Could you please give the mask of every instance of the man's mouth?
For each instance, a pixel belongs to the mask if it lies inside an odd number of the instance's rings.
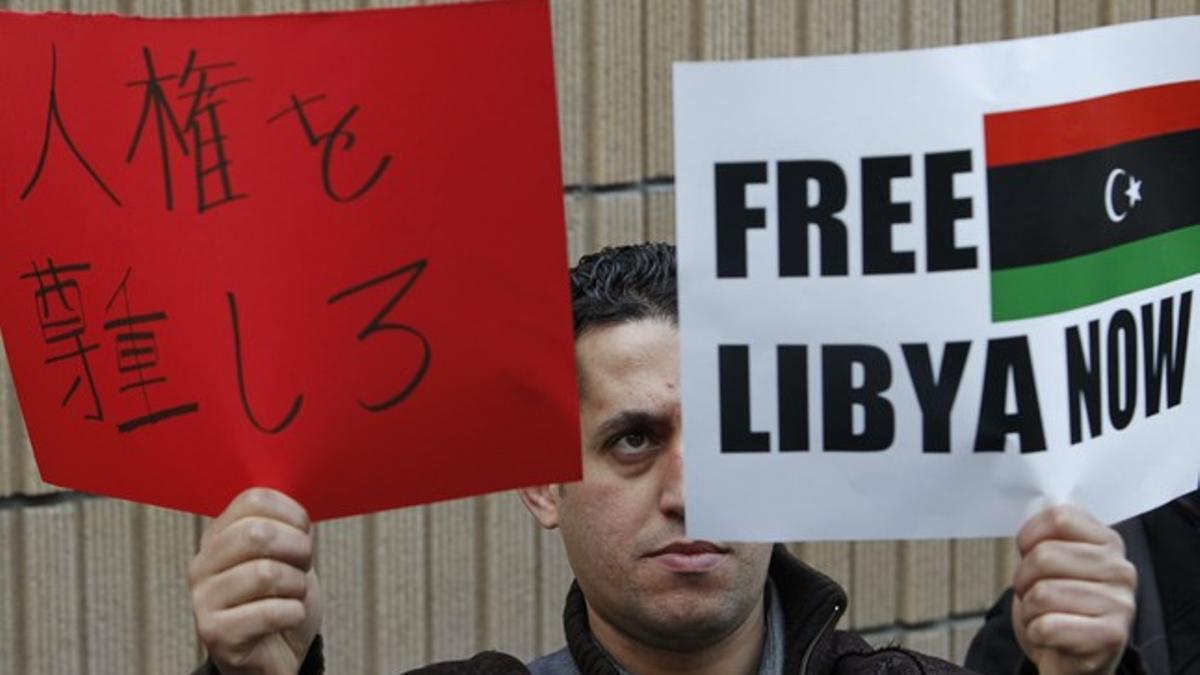
[[[727,547],[708,541],[675,541],[652,552],[646,556],[664,566],[671,571],[680,573],[693,574],[708,572],[720,564],[727,557],[731,550]]]

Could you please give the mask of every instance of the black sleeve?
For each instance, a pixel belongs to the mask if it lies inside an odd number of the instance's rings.
[[[987,612],[984,623],[970,644],[965,662],[965,667],[987,675],[1012,675],[1020,670],[1024,656],[1016,640],[1010,619],[1013,592],[1011,588],[1005,591],[991,609]]]
[[[484,651],[469,659],[458,661],[437,663],[426,667],[410,671],[405,675],[529,675],[529,671],[521,661],[510,655],[492,651]]]
[[[1026,659],[1018,644],[1012,628],[1011,613],[1013,590],[1009,587],[985,616],[985,622],[970,644],[964,665],[969,669],[987,675],[1037,675],[1037,670],[1033,663]],[[1116,675],[1143,675],[1147,672],[1139,654],[1133,646],[1127,646],[1116,669]]]

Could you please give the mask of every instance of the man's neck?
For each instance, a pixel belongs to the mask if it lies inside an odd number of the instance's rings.
[[[627,671],[636,675],[671,675],[682,673],[701,675],[754,675],[758,670],[766,635],[764,599],[761,594],[758,602],[743,622],[727,635],[712,643],[689,651],[682,651],[660,648],[642,643],[614,627],[593,611],[589,604],[587,610],[590,629],[597,642]]]

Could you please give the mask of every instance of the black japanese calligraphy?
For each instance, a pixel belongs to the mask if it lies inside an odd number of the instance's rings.
[[[380,276],[371,279],[334,294],[326,302],[331,305],[390,281],[399,280],[399,286],[384,305],[357,334],[357,340],[362,341],[384,332],[397,331],[410,335],[419,341],[421,349],[420,361],[413,375],[392,395],[382,400],[373,402],[358,400],[359,406],[372,413],[384,412],[405,400],[416,390],[428,372],[432,352],[430,342],[420,330],[408,324],[389,320],[389,315],[417,281],[427,266],[427,260],[421,259]],[[251,425],[263,433],[278,434],[293,423],[300,412],[304,401],[304,395],[297,395],[293,400],[290,408],[277,423],[270,425],[259,420],[250,403],[247,391],[239,314],[235,294],[228,291],[227,297],[230,313],[234,345],[234,361],[242,407]]]
[[[58,69],[56,45],[51,46],[51,75],[50,90],[45,129],[40,153],[34,173],[20,195],[20,199],[24,200],[29,196],[40,179],[48,157],[52,132],[56,131],[72,154],[93,180],[115,205],[121,206],[121,202],[83,155],[70,136],[60,110],[57,87],[57,75]]]
[[[427,373],[431,357],[430,343],[421,331],[408,324],[391,322],[387,320],[393,309],[417,281],[426,268],[427,262],[421,259],[400,268],[337,293],[328,300],[328,304],[333,304],[351,296],[395,279],[401,279],[400,285],[383,307],[356,336],[359,341],[363,341],[382,332],[395,331],[406,333],[418,339],[422,349],[421,361],[415,373],[394,395],[379,402],[370,403],[359,400],[359,404],[369,411],[377,413],[388,409],[403,401],[417,388]]]
[[[168,382],[166,377],[152,372],[159,364],[159,351],[153,325],[168,319],[167,314],[162,311],[134,313],[130,302],[128,284],[132,269],[128,269],[105,307],[105,312],[111,312],[120,299],[120,316],[104,323],[104,330],[114,332],[118,372],[129,380],[120,386],[119,392],[139,391],[144,405],[145,414],[120,422],[117,427],[119,432],[126,433],[149,424],[153,424],[175,417],[198,412],[199,406],[195,401],[166,407],[152,405],[150,388]]]
[[[357,189],[347,194],[340,193],[333,185],[332,172],[332,164],[335,151],[349,151],[356,145],[356,135],[347,129],[350,123],[358,112],[358,106],[353,106],[348,109],[330,131],[320,134],[316,133],[305,111],[305,106],[325,99],[326,95],[317,95],[301,100],[293,94],[291,98],[291,105],[268,119],[268,123],[272,123],[290,114],[296,115],[306,139],[311,147],[322,146],[322,161],[321,168],[322,184],[327,195],[336,202],[349,202],[358,199],[374,186],[384,173],[391,161],[391,155],[384,155],[380,160],[371,174]]]
[[[268,434],[276,434],[284,430],[291,425],[299,413],[303,403],[304,395],[297,395],[288,411],[278,423],[269,426],[260,422],[254,413],[249,401],[245,380],[245,370],[243,360],[238,310],[234,293],[228,291],[227,298],[230,311],[234,345],[235,364],[240,398],[243,409],[252,425],[258,430]]]
[[[83,419],[93,421],[103,421],[104,417],[102,405],[93,375],[89,354],[100,347],[96,343],[86,344],[84,338],[87,328],[82,292],[75,276],[91,269],[89,263],[57,264],[47,257],[45,268],[39,268],[36,262],[32,265],[34,271],[20,275],[20,279],[34,279],[38,287],[34,294],[37,316],[45,345],[60,351],[45,359],[44,364],[75,361],[78,369],[61,402],[63,409],[69,404],[82,383],[86,381],[91,398],[90,406],[84,409]]]
[[[171,172],[169,139],[173,139],[182,154],[193,159],[197,209],[198,213],[248,196],[234,190],[230,173],[231,161],[226,150],[227,135],[222,132],[217,110],[229,101],[216,95],[223,89],[252,81],[247,77],[234,77],[218,81],[210,81],[210,73],[237,66],[232,62],[197,64],[197,52],[191,49],[180,74],[158,74],[149,48],[142,48],[147,79],[126,83],[131,87],[144,87],[144,95],[140,115],[126,159],[127,163],[132,162],[144,133],[149,116],[153,113],[164,185],[166,209],[174,209],[174,189]],[[175,80],[176,98],[188,101],[188,109],[181,122],[176,115],[164,83]]]

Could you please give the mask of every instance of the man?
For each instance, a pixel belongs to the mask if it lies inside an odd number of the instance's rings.
[[[568,595],[563,620],[568,647],[524,666],[506,655],[484,653],[466,662],[430,666],[428,672],[479,673],[704,673],[742,675],[783,673],[954,672],[955,665],[896,648],[872,650],[859,636],[833,630],[848,601],[836,583],[790,556],[781,546],[695,541],[685,537],[674,248],[667,244],[612,248],[582,259],[571,275],[580,397],[584,479],[578,483],[521,490],[522,500],[542,527],[560,530],[576,581]],[[240,496],[208,527],[189,572],[198,631],[213,660],[199,672],[288,674],[321,672],[319,589],[311,564],[310,524],[301,506],[278,492],[256,489]],[[1018,536],[1025,556],[1017,575],[1027,601],[1018,627],[1031,658],[1046,673],[1113,672],[1122,659],[1135,582],[1116,534],[1075,508],[1049,509],[1029,521]]]
[[[1115,526],[1124,541],[1127,558],[1138,570],[1137,609],[1130,632],[1130,641],[1140,654],[1150,675],[1200,675],[1200,488],[1184,496]],[[1017,671],[1022,661],[1022,653],[1010,621],[1014,599],[1014,590],[1008,589],[989,612],[985,623],[972,642],[966,660],[967,667],[991,675],[1008,675]]]

